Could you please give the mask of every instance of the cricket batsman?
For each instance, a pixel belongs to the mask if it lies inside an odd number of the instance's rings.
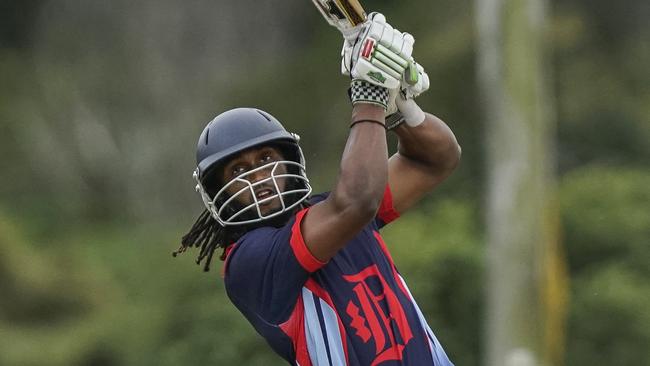
[[[196,152],[197,166],[193,176],[206,209],[185,237],[177,254],[196,246],[199,251],[197,262],[207,271],[216,250],[222,249],[223,274],[227,296],[275,352],[292,365],[308,366],[377,365],[423,365],[448,366],[452,364],[411,294],[405,280],[400,274],[380,233],[387,224],[398,225],[399,218],[450,175],[459,162],[461,150],[452,131],[443,121],[419,108],[414,98],[428,89],[429,81],[424,69],[412,58],[414,37],[393,28],[380,13],[371,13],[366,20],[345,33],[341,59],[342,73],[352,77],[348,92],[352,107],[350,120],[318,128],[341,128],[349,130],[336,182],[329,192],[312,195],[298,136],[287,131],[272,114],[256,108],[239,108],[222,112],[208,124],[200,135]],[[386,131],[396,134],[399,142],[397,153],[388,157]]]

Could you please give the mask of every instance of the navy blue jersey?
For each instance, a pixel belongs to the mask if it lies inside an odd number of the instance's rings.
[[[326,263],[319,261],[307,249],[300,231],[300,223],[309,208],[303,209],[293,216],[285,226],[279,228],[265,227],[248,232],[231,249],[225,262],[224,275],[227,294],[235,305],[276,352],[293,365],[308,366],[377,365],[418,365],[453,366],[428,325],[404,281],[397,270],[378,230],[399,216],[392,206],[390,191],[387,187],[377,218],[367,226]],[[312,197],[311,204],[324,200],[327,194]]]

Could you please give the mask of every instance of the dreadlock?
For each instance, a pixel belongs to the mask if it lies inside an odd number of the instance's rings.
[[[224,248],[219,259],[224,260],[226,255],[226,249],[229,245],[237,240],[243,233],[241,229],[238,230],[231,227],[225,227],[221,225],[215,220],[206,208],[197,219],[191,228],[182,238],[180,248],[171,254],[175,257],[184,252],[189,248],[195,247],[199,248],[199,254],[196,260],[197,265],[201,263],[205,258],[203,269],[205,272],[209,271],[212,258],[214,253],[217,248]]]
[[[205,259],[203,270],[206,272],[210,270],[210,264],[214,253],[217,248],[223,248],[220,260],[224,261],[227,255],[229,246],[243,236],[246,232],[261,226],[268,226],[279,227],[283,225],[291,214],[299,209],[311,206],[309,199],[302,202],[298,208],[277,217],[267,220],[263,223],[241,226],[223,226],[216,221],[207,209],[202,212],[188,232],[181,238],[181,246],[171,254],[175,257],[193,247],[200,248],[198,256],[196,260],[197,266]]]
[[[220,259],[225,261],[228,251],[228,247],[242,237],[246,232],[261,226],[270,226],[279,227],[283,225],[291,214],[291,212],[287,212],[282,215],[266,220],[262,223],[237,226],[223,226],[215,219],[207,209],[204,209],[188,232],[181,238],[181,246],[171,254],[175,257],[193,247],[199,248],[199,254],[196,260],[198,266],[204,259],[203,269],[205,272],[209,271],[211,262],[215,251],[219,248],[223,249]],[[204,185],[207,192],[210,197],[214,197],[218,190],[226,182],[221,182],[217,175],[225,164],[221,164],[213,167],[207,172],[204,181]],[[283,156],[290,156],[292,161],[300,161],[298,157],[292,155],[291,151],[287,150],[285,144],[278,142],[270,145],[282,151]],[[294,188],[299,184],[297,180],[291,180],[287,185],[287,191]],[[306,207],[311,205],[306,201],[301,203],[300,207]],[[296,169],[294,166],[289,169]]]

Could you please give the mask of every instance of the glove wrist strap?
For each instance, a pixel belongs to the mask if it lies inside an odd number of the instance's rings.
[[[387,89],[383,87],[375,85],[363,80],[356,79],[351,82],[350,90],[348,90],[350,99],[352,104],[363,103],[375,104],[380,106],[386,111],[389,98],[389,93]]]

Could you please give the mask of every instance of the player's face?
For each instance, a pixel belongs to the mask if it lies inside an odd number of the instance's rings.
[[[270,177],[273,170],[276,176],[287,172],[286,164],[279,164],[276,166],[273,162],[285,160],[280,150],[270,146],[248,149],[236,156],[226,164],[223,174],[223,181],[228,182],[237,177],[240,177],[252,183],[261,181]],[[254,192],[258,202],[278,193],[271,178],[267,181],[254,187]],[[260,208],[262,215],[268,215],[282,208],[280,200],[278,197],[261,203]],[[237,199],[242,205],[246,206],[254,202],[254,201],[249,189],[242,194],[237,195]],[[235,194],[247,185],[242,182],[240,183],[236,182],[228,187],[227,192],[230,196]],[[286,178],[276,178],[277,184],[281,192],[286,188]],[[269,166],[255,172],[249,172],[255,169],[267,165]]]

